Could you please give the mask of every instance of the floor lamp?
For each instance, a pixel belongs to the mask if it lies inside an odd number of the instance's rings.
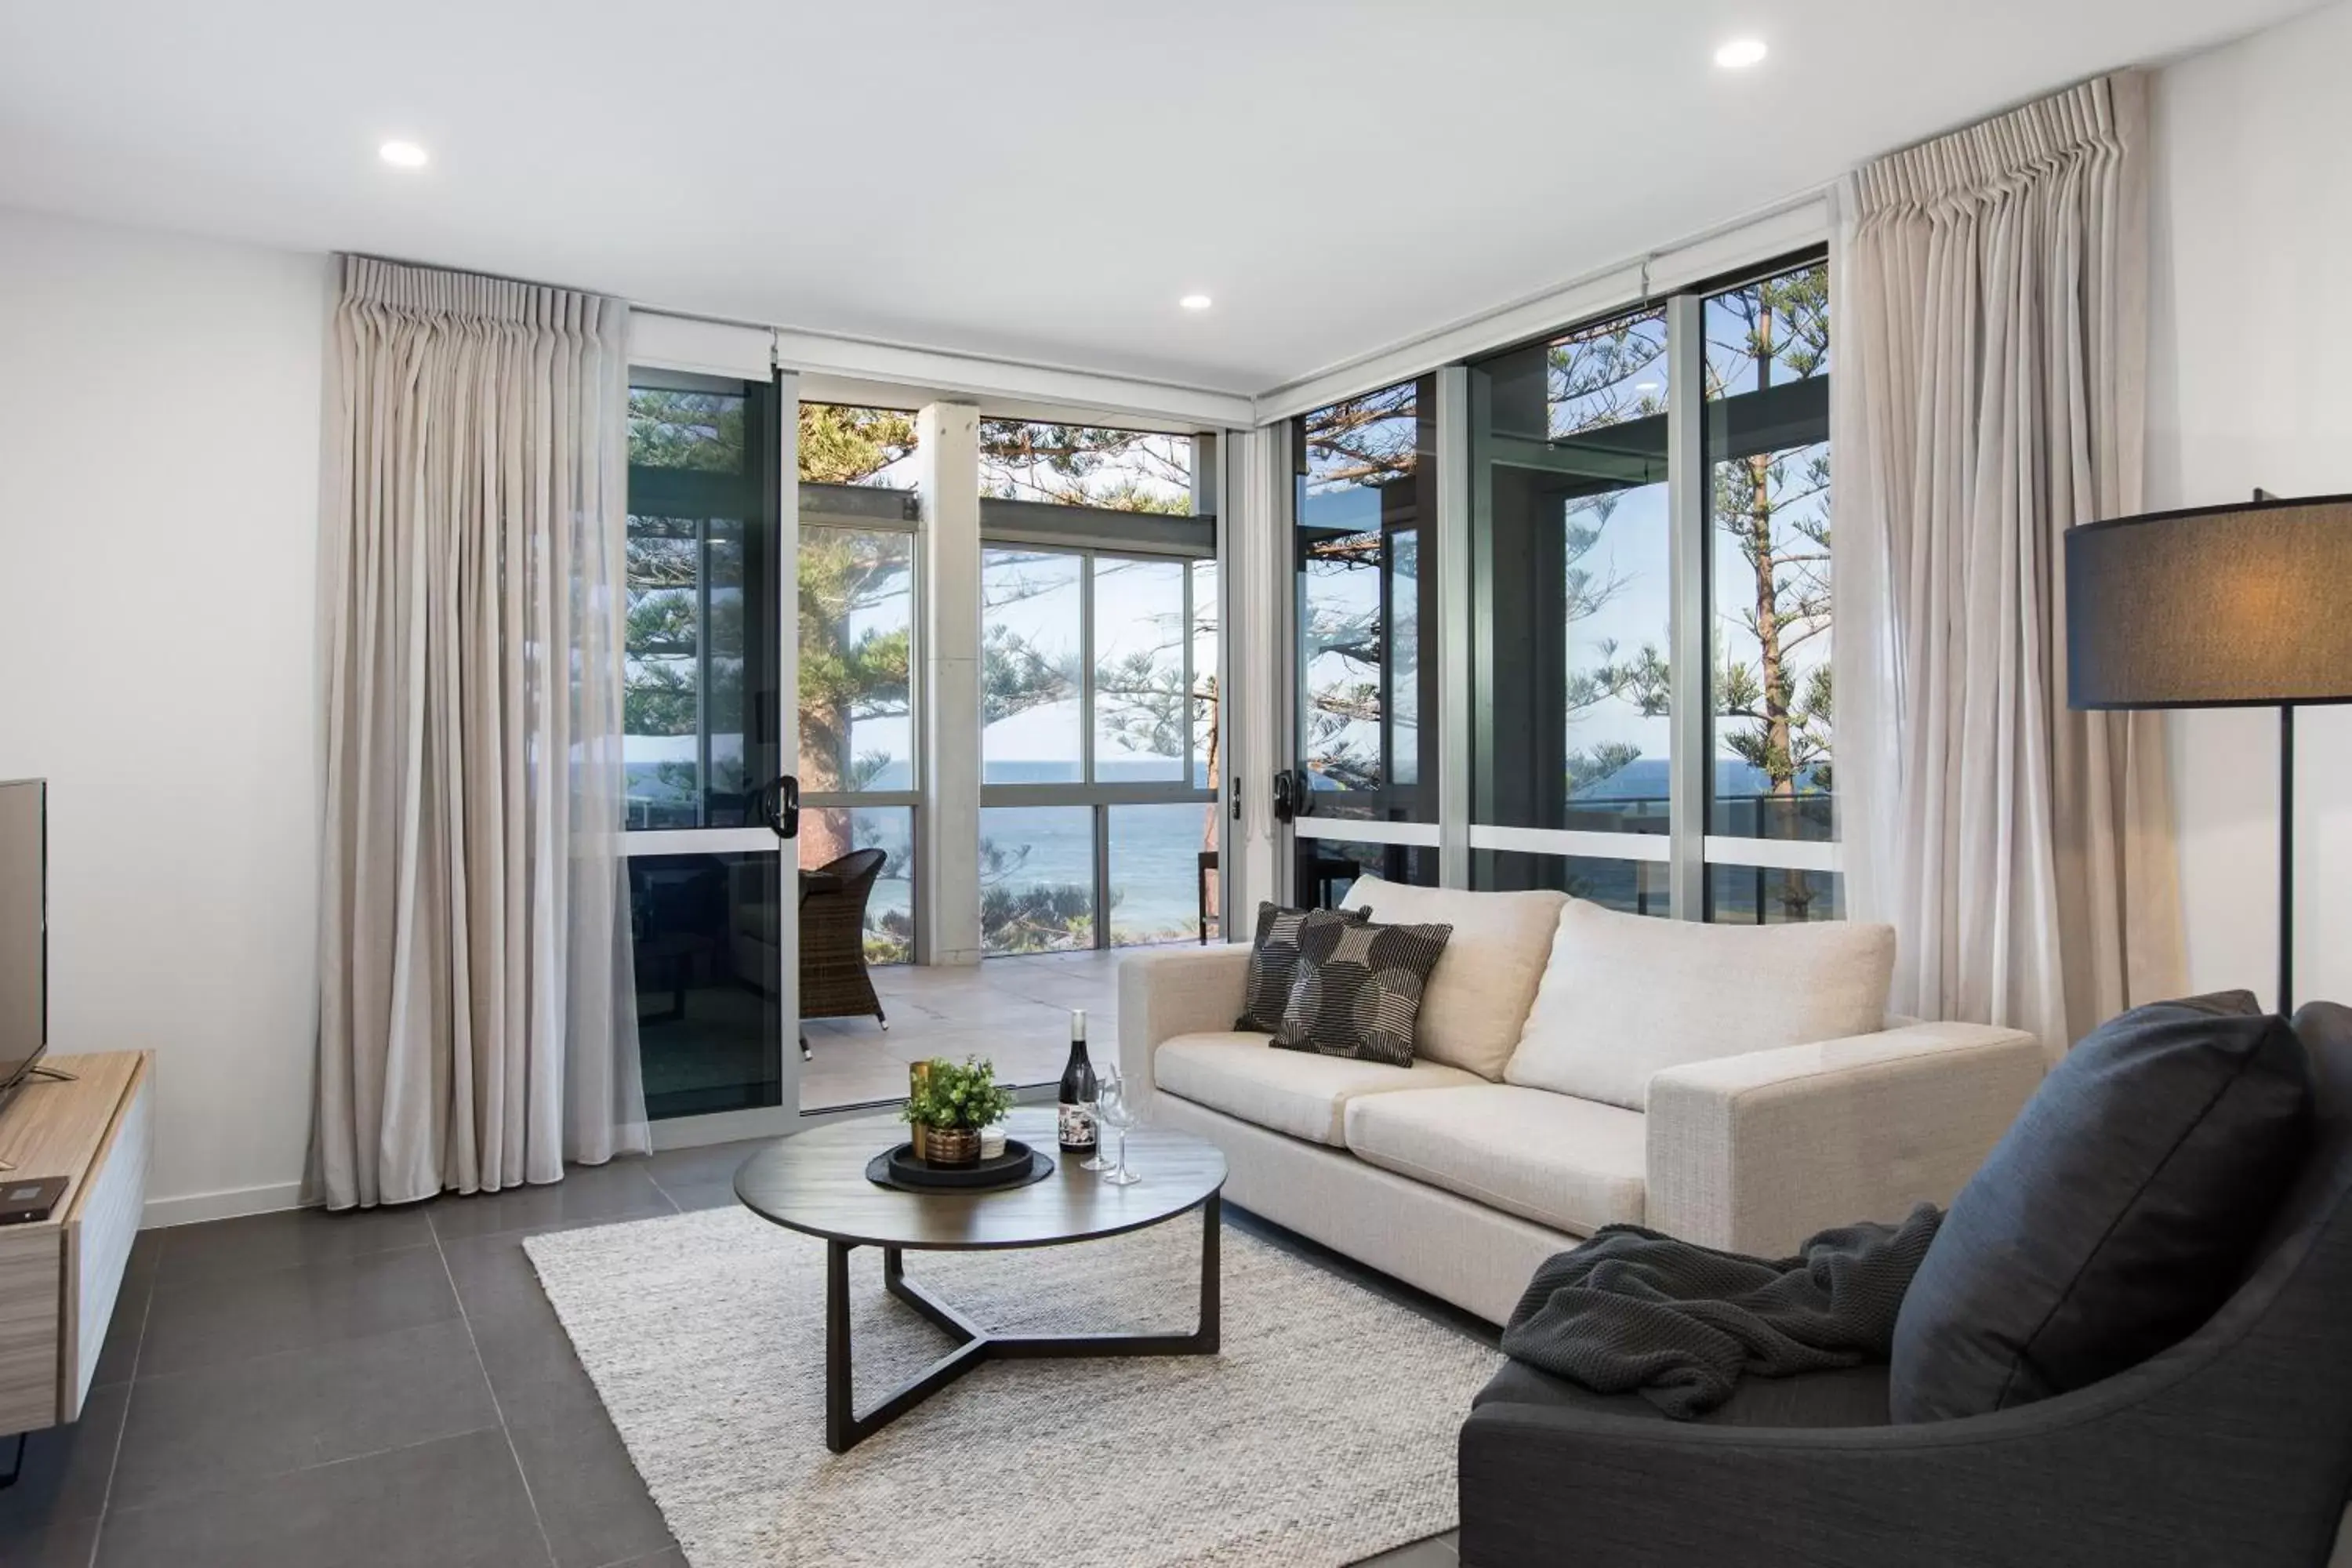
[[[2274,706],[2280,710],[2279,902],[2279,1013],[2293,1009],[2294,716],[2296,706],[2352,700],[2352,496],[2282,500],[2257,490],[2252,503],[2158,513],[2077,526],[2063,535],[2069,706],[2084,710]]]

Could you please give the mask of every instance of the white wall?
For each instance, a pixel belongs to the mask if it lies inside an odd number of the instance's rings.
[[[157,1051],[161,1100],[151,1222],[288,1205],[306,1156],[314,1035],[316,775],[313,638],[322,356],[329,277],[326,258],[0,212],[0,777],[45,775],[50,782],[52,1050],[68,1053],[143,1047]]]
[[[2257,486],[2285,495],[2352,492],[2352,99],[2341,68],[2352,56],[2352,5],[2339,4],[2159,72],[2155,88],[2154,250],[2148,506],[2201,505],[2243,499]],[[2245,985],[2275,1002],[2276,716],[2273,710],[2181,714],[2172,735],[2192,984],[2200,989]],[[2352,1000],[2352,709],[2307,709],[2297,715],[2297,995]]]

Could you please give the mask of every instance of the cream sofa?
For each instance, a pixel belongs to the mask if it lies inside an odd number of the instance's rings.
[[[1383,922],[1447,921],[1456,930],[1427,985],[1409,1068],[1272,1048],[1266,1035],[1239,1032],[1249,945],[1173,948],[1128,955],[1119,970],[1120,1068],[1155,1121],[1203,1135],[1227,1154],[1231,1201],[1494,1322],[1506,1321],[1538,1263],[1604,1225],[1633,1222],[1711,1246],[1779,1256],[1818,1229],[1859,1219],[1897,1219],[1916,1201],[1948,1202],[2038,1085],[2046,1062],[2036,1037],[2008,1028],[1887,1019],[1883,1013],[1893,942],[1885,928],[1829,923],[1739,928],[1624,916],[1552,892],[1481,893],[1406,887],[1366,877],[1340,902]]]

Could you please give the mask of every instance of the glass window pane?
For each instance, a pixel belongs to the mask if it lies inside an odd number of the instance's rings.
[[[1212,560],[1192,562],[1192,665],[1191,708],[1192,784],[1196,788],[1216,788],[1221,770],[1218,674],[1221,626],[1219,563]]]
[[[800,776],[804,793],[914,790],[913,725],[909,701],[913,629],[913,534],[815,527],[801,531],[798,563],[800,622]]]
[[[1007,419],[982,419],[979,431],[981,485],[983,497],[1122,510],[1189,515],[1192,510],[1193,443],[1191,437]]]
[[[1218,809],[1213,802],[1110,806],[1107,810],[1110,901],[1109,941],[1113,947],[1199,940],[1204,914],[1214,936],[1214,873],[1201,863],[1213,847]]]
[[[1434,821],[1434,789],[1422,790],[1422,721],[1435,713],[1435,663],[1421,658],[1421,628],[1434,626],[1435,563],[1420,551],[1421,529],[1435,522],[1434,381],[1424,378],[1318,409],[1297,422],[1298,464],[1296,497],[1297,726],[1296,753],[1322,815],[1399,820]]]
[[[982,551],[982,780],[984,784],[1083,783],[1081,657],[1082,554],[993,547]]]
[[[1714,864],[1707,868],[1708,920],[1722,922],[1765,924],[1843,919],[1842,874]]]
[[[1830,528],[1831,466],[1828,436],[1829,327],[1826,266],[1818,264],[1711,297],[1705,302],[1707,500],[1710,544],[1713,764],[1708,832],[1720,836],[1824,840],[1832,837]]]
[[[1302,907],[1331,909],[1360,875],[1372,874],[1392,882],[1434,887],[1438,882],[1438,851],[1431,848],[1310,838],[1303,836],[1296,839],[1294,897]]]
[[[625,537],[627,586],[624,644],[624,756],[628,784],[628,826],[670,828],[747,826],[749,790],[774,773],[774,745],[747,739],[747,717],[772,700],[776,554],[758,442],[747,440],[766,407],[766,389],[746,383],[734,394],[634,385],[629,401],[629,510]]]
[[[1182,781],[1189,702],[1183,683],[1185,562],[1097,556],[1093,561],[1095,782]]]
[[[1472,887],[1484,890],[1516,890],[1551,889],[1624,912],[1664,917],[1673,914],[1669,867],[1663,863],[1493,850],[1472,851]]]
[[[982,809],[980,864],[983,952],[993,954],[1082,949],[1094,946],[1094,811],[1087,806],[998,807]]]
[[[746,439],[747,393],[700,391],[633,384],[630,390],[627,421],[630,465],[635,468],[677,469],[738,477],[748,471]]]
[[[856,849],[879,848],[887,858],[868,898],[864,922],[866,960],[870,963],[901,963],[912,961],[913,808],[909,806],[826,806],[803,808],[798,841],[800,868],[814,871]]]
[[[1474,452],[1480,466],[1475,500],[1473,821],[1498,826],[1664,834],[1667,829],[1671,724],[1667,710],[1671,602],[1667,429],[1668,369],[1665,313],[1659,308],[1588,326],[1473,365]]]
[[[918,427],[915,414],[901,410],[804,402],[798,408],[798,444],[799,479],[807,483],[856,485],[911,490],[917,486]]]
[[[626,860],[644,1084],[650,1116],[663,1118],[778,1105],[782,1096],[779,923],[776,917],[780,858],[772,852],[740,854],[639,856]]]

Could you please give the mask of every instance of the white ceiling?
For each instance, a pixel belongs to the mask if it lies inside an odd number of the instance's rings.
[[[1286,0],[1007,5],[995,0],[703,0],[665,6],[648,0],[0,0],[0,202],[309,248],[361,250],[591,287],[677,310],[1257,392],[1638,255],[1819,184],[1858,160],[2097,70],[2200,47],[2308,8],[2308,0]],[[1714,47],[1738,34],[1765,38],[1771,58],[1747,74],[1716,69]],[[434,163],[410,175],[382,165],[374,149],[394,135],[424,142]],[[1217,302],[1195,316],[1174,302],[1197,289]]]

